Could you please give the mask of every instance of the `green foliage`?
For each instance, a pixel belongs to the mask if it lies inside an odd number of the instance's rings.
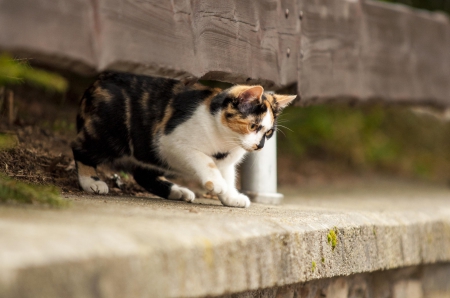
[[[15,60],[7,55],[0,55],[0,86],[9,85],[21,84],[24,82],[31,84],[49,91],[53,91],[62,93],[66,91],[68,84],[64,78],[58,75],[42,70],[31,68],[28,63]]]
[[[50,186],[41,186],[33,185],[17,181],[4,176],[5,175],[0,175],[0,202],[14,202],[30,204],[43,204],[48,205],[54,207],[65,207],[69,206],[69,202],[62,199],[57,188]]]
[[[384,2],[399,3],[411,6],[417,8],[435,11],[439,10],[447,13],[450,14],[450,1],[446,0],[379,0]]]
[[[129,179],[129,177],[128,173],[124,172],[125,171],[120,171],[120,177],[124,179]]]
[[[10,134],[0,133],[0,150],[4,150],[9,149],[14,147],[18,144],[18,140],[16,136],[12,134]]]
[[[396,174],[403,174],[428,178],[450,178],[450,140],[447,136],[450,132],[450,123],[441,121],[431,116],[418,115],[403,107],[388,107],[376,106],[357,108],[339,105],[328,105],[303,108],[293,107],[288,108],[280,118],[280,123],[290,129],[281,129],[283,133],[278,136],[280,154],[286,154],[300,158],[318,158],[335,161],[355,169],[371,169],[385,171]]]

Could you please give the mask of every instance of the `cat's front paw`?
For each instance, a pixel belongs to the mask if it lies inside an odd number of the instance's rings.
[[[170,193],[168,199],[173,200],[182,200],[188,202],[193,202],[195,199],[195,193],[188,189],[174,184],[171,188],[170,191]]]
[[[226,181],[223,179],[210,179],[204,183],[204,188],[208,191],[218,195],[225,194],[227,191],[228,187]]]
[[[89,193],[100,194],[107,194],[109,190],[109,189],[106,183],[102,181],[98,180],[100,181],[93,181],[88,185],[83,186],[82,188]]]
[[[250,205],[250,199],[245,195],[241,193],[233,193],[219,196],[219,198],[223,205],[233,207],[248,208]]]

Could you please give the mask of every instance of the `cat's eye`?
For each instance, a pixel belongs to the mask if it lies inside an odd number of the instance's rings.
[[[258,127],[255,123],[251,123],[250,125],[249,123],[249,130],[251,131],[255,131],[257,128]]]
[[[271,137],[273,133],[273,129],[268,130],[265,134],[266,136],[267,137]]]

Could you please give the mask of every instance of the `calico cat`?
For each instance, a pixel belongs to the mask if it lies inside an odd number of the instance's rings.
[[[251,204],[248,197],[238,192],[235,187],[235,167],[246,153],[263,148],[266,139],[270,138],[274,131],[278,114],[297,96],[279,95],[265,92],[261,86],[247,86],[237,85],[225,90],[206,87],[200,84],[186,84],[181,81],[115,72],[108,72],[102,74],[83,94],[77,119],[77,136],[72,147],[78,173],[78,180],[82,189],[90,193],[104,194],[108,193],[108,186],[97,177],[96,165],[107,162],[131,172],[136,182],[148,191],[163,198],[191,202],[195,199],[194,193],[165,179],[163,175],[172,174],[188,175],[200,181],[206,190],[218,196],[224,206],[247,207]]]

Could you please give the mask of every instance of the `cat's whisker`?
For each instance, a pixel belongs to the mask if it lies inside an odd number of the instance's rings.
[[[284,113],[279,116],[278,117],[278,118],[282,118],[287,116],[291,114],[292,113],[288,113],[282,112]]]
[[[277,128],[277,130],[276,128],[277,132],[279,132],[283,134],[283,136],[287,137],[286,136],[286,134],[281,130]]]
[[[280,126],[279,127],[289,130],[291,132],[293,132],[293,130],[287,127],[282,125],[277,125],[277,127]]]

